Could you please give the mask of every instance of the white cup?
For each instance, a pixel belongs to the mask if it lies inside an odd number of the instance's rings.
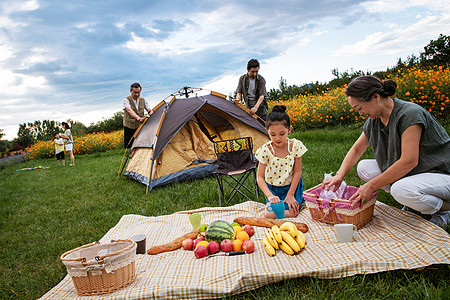
[[[335,224],[334,227],[337,237],[338,242],[341,243],[353,242],[353,237],[357,230],[356,226],[352,224]]]

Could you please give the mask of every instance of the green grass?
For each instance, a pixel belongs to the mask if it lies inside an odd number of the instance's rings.
[[[218,206],[218,196],[217,183],[213,177],[156,188],[146,197],[144,185],[123,177],[116,179],[123,152],[119,150],[76,157],[76,167],[57,167],[56,159],[35,160],[10,167],[0,171],[0,227],[1,231],[0,246],[0,299],[34,299],[40,297],[59,282],[67,273],[59,258],[62,253],[79,246],[99,239],[126,214],[138,214],[148,216],[166,215],[182,210],[188,210],[208,206]],[[330,280],[324,280],[306,277],[289,280],[273,284],[229,298],[238,299],[405,299],[447,299],[450,294],[449,276],[450,268],[446,265],[429,267],[422,271],[402,270]],[[336,172],[346,152],[359,135],[361,128],[341,128],[295,132],[292,136],[301,139],[309,150],[304,156],[302,174],[306,189],[321,182],[324,173]],[[387,193],[379,192],[377,199],[395,207],[401,207]],[[358,185],[362,183],[353,169],[344,180],[350,185]],[[14,171],[24,167],[32,167],[38,165],[50,166],[47,170]],[[232,201],[231,206],[243,200],[238,198]],[[363,157],[372,157],[369,150]],[[263,196],[258,200],[264,202]]]

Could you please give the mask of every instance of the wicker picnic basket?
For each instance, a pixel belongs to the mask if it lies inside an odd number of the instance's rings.
[[[352,202],[348,200],[359,188],[348,186],[346,187],[342,197],[343,199],[336,199],[336,198],[329,200],[320,198],[322,190],[321,186],[319,185],[308,190],[303,193],[307,208],[309,209],[312,219],[331,224],[348,223],[356,225],[358,229],[363,227],[371,221],[376,201],[376,191],[371,197],[368,202],[363,204],[361,208],[360,202],[353,207],[350,206]]]
[[[61,259],[67,269],[68,273],[71,277],[77,292],[80,295],[96,295],[113,292],[129,285],[135,280],[136,276],[135,264],[136,244],[133,240],[126,239],[122,240],[113,240],[109,243],[103,244],[96,242],[82,246],[67,252],[61,255]]]

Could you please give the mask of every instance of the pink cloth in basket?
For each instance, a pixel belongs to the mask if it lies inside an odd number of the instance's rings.
[[[322,219],[323,221],[327,217],[330,212],[334,211],[338,219],[342,221],[338,213],[336,213],[335,208],[341,208],[349,210],[354,210],[360,207],[360,201],[352,207],[350,203],[334,201],[331,199],[324,199],[319,197],[322,191],[322,187],[320,185],[304,192],[315,195],[321,200],[319,202],[316,197],[310,196],[306,194],[303,195],[305,201],[319,205],[313,217],[314,219],[316,212],[320,209],[327,208],[328,210]],[[358,188],[351,186],[347,186],[344,191],[342,199],[348,200],[358,189]],[[376,197],[377,192],[372,194],[371,199]]]

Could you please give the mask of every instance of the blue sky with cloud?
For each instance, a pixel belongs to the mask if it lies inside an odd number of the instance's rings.
[[[383,70],[412,54],[418,54],[429,41],[438,37],[440,33],[450,35],[450,1],[407,0],[343,1],[318,0],[314,1],[172,1],[38,1],[3,0],[0,5],[0,127],[9,139],[16,136],[19,123],[48,119],[62,121],[70,119],[80,121],[87,125],[108,118],[121,109],[122,99],[129,94],[129,85],[137,80],[143,87],[142,95],[154,106],[172,92],[184,86],[203,87],[229,95],[235,90],[239,76],[244,73],[247,60],[258,57],[261,63],[260,74],[266,78],[268,89],[277,88],[281,75],[290,84],[301,84],[316,81],[324,82],[332,79],[331,70]]]

